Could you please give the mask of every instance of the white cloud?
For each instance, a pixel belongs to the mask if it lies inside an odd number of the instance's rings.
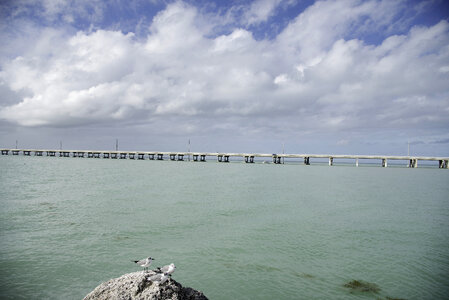
[[[388,5],[386,1],[322,1],[311,6],[293,21],[273,40],[256,40],[248,29],[236,28],[229,33],[212,37],[208,36],[209,27],[199,26],[208,19],[195,8],[182,2],[176,2],[169,5],[154,18],[147,37],[143,40],[119,31],[103,30],[70,34],[54,29],[41,29],[30,47],[15,58],[2,58],[0,78],[2,89],[7,89],[16,95],[13,102],[0,98],[0,119],[26,126],[49,126],[54,127],[101,123],[109,124],[119,122],[134,123],[169,124],[190,133],[195,130],[225,130],[234,131],[243,128],[252,132],[269,131],[290,132],[318,130],[328,131],[353,130],[364,128],[448,127],[449,92],[447,87],[449,58],[449,25],[445,20],[431,27],[414,27],[403,35],[391,35],[378,45],[368,45],[346,33],[355,31],[358,25],[373,24],[384,27],[380,15],[392,16],[397,6]],[[255,24],[269,18],[279,1],[269,2],[254,2],[249,21]],[[47,10],[59,12],[59,5]]]
[[[99,21],[103,18],[103,14],[106,4],[100,0],[43,0],[39,1],[29,0],[17,0],[13,1],[2,3],[3,7],[8,14],[5,18],[12,19],[32,16],[40,18],[43,21],[51,23],[61,20],[69,23],[73,22],[75,17],[93,22]]]
[[[262,22],[268,21],[266,20],[273,15],[275,10],[283,0],[257,0],[253,2],[245,12],[243,18],[247,23],[247,25],[256,25]]]

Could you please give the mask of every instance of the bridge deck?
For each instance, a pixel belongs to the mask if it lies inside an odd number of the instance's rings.
[[[229,157],[238,157],[243,158],[246,163],[254,163],[254,158],[268,158],[273,159],[273,163],[280,164],[285,159],[304,159],[305,164],[310,164],[310,159],[329,159],[329,165],[333,165],[334,159],[355,159],[357,167],[360,160],[382,160],[382,166],[387,167],[388,160],[400,160],[407,161],[409,167],[417,168],[418,161],[434,161],[438,162],[440,168],[449,169],[449,157],[412,156],[373,155],[352,155],[330,154],[277,154],[255,153],[232,153],[210,152],[172,152],[150,151],[121,151],[99,150],[68,150],[46,149],[0,149],[2,155],[7,155],[10,153],[17,155],[21,153],[28,156],[32,153],[36,156],[42,156],[44,152],[48,156],[56,156],[56,153],[64,157],[77,157],[100,158],[100,154],[105,158],[128,158],[133,159],[136,157],[144,160],[146,155],[150,159],[157,157],[158,160],[163,160],[165,156],[173,160],[184,160],[184,157],[192,157],[194,161],[198,161],[198,156],[201,161],[205,161],[207,157],[216,157],[219,162],[229,162]]]

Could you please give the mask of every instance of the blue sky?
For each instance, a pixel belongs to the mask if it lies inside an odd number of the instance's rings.
[[[90,149],[113,149],[117,137],[122,149],[139,150],[184,151],[190,138],[193,151],[281,152],[283,143],[288,153],[313,153],[406,154],[409,141],[412,154],[449,156],[449,1],[360,1],[354,0],[340,1],[261,0],[251,1],[162,1],[158,0],[108,1],[17,0],[0,2],[0,120],[0,147],[13,147],[18,139],[19,147],[58,148],[61,140],[65,148]]]

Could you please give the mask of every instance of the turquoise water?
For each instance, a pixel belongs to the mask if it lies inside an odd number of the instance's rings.
[[[81,299],[101,282],[138,270],[130,260],[151,256],[156,258],[155,267],[174,262],[178,268],[173,277],[184,285],[201,290],[211,299],[385,299],[389,297],[408,299],[449,299],[449,171],[432,168],[419,169],[344,166],[249,164],[239,163],[144,161],[46,157],[0,156],[0,287],[2,299]],[[342,285],[352,280],[361,280],[376,284],[380,292],[354,292]]]

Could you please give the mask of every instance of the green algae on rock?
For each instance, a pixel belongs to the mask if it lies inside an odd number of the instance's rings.
[[[344,287],[351,289],[351,292],[366,292],[377,293],[381,290],[380,289],[376,284],[363,281],[359,280],[353,280],[343,285],[345,286]]]

